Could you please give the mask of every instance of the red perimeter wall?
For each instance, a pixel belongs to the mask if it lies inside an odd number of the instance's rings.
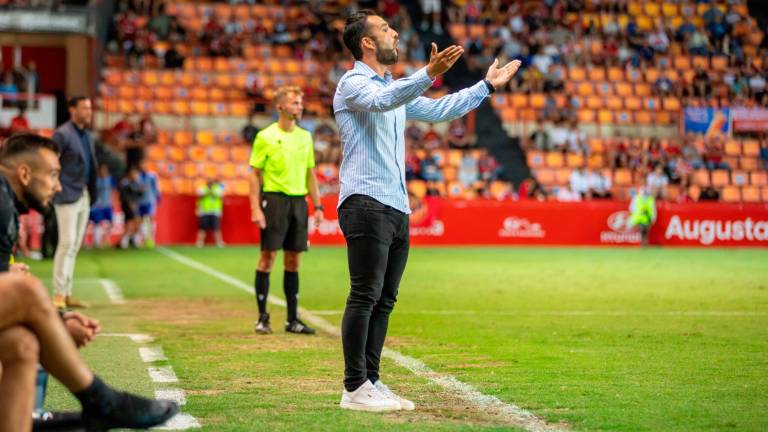
[[[566,203],[525,201],[521,202],[484,200],[462,201],[428,197],[411,216],[412,245],[561,245],[582,246],[639,244],[639,234],[629,226],[628,204],[620,202],[598,202]],[[735,246],[768,247],[768,204],[740,204],[705,203],[683,204],[659,203],[657,222],[651,228],[651,244],[677,246]],[[196,198],[192,196],[164,195],[160,204],[157,222],[157,239],[160,244],[194,243],[197,226],[195,211]],[[250,221],[250,205],[247,197],[232,196],[225,198],[222,228],[225,242],[232,244],[256,244],[259,238],[259,231]],[[344,240],[339,228],[335,209],[337,197],[325,197],[326,219],[319,227],[310,222],[310,243],[314,245],[344,245]]]

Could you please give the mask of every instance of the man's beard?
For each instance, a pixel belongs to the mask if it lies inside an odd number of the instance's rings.
[[[35,210],[39,213],[44,214],[49,208],[50,204],[44,204],[42,200],[37,197],[30,191],[24,189],[23,195],[25,204],[31,209]]]
[[[382,48],[378,41],[376,41],[376,59],[380,64],[387,65],[391,65],[396,63],[398,59],[398,54],[397,50],[393,48],[389,49]]]

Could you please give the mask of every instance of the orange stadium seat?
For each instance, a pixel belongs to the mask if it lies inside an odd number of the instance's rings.
[[[221,165],[220,169],[220,173],[223,178],[229,180],[236,178],[238,173],[236,165],[232,163],[226,163]]]
[[[745,156],[750,156],[755,157],[759,155],[760,147],[760,143],[756,140],[744,140],[743,143],[743,152]]]
[[[616,67],[610,67],[608,70],[608,80],[616,84],[618,84],[623,81],[624,81],[624,71],[622,68]],[[618,93],[618,88],[617,91]]]
[[[725,186],[722,190],[722,200],[725,202],[737,202],[741,201],[741,194],[739,188],[734,186]]]
[[[178,130],[173,132],[173,144],[177,146],[187,146],[192,144],[192,133],[188,131]]]
[[[749,173],[742,171],[731,171],[731,184],[738,186],[745,186],[749,184]]]
[[[456,180],[449,182],[447,188],[448,196],[454,198],[462,198],[465,193],[465,189],[464,185],[460,182]]]
[[[721,187],[730,184],[730,178],[728,170],[715,170],[711,172],[711,181],[713,186],[717,187]]]
[[[148,159],[157,161],[158,160],[164,160],[166,155],[165,148],[159,145],[151,145],[147,147],[147,155]]]
[[[623,102],[621,97],[607,97],[605,103],[605,105],[608,109],[617,110],[621,109],[623,106]]]
[[[584,164],[584,158],[582,154],[574,153],[568,153],[566,157],[566,163],[567,167],[571,168],[575,168],[580,167]]]
[[[564,159],[562,153],[558,152],[550,152],[546,154],[546,165],[551,168],[559,168],[564,166]]]
[[[207,146],[212,146],[215,142],[214,133],[209,130],[200,130],[195,133],[195,142],[200,145]]]
[[[632,85],[624,82],[617,82],[615,85],[615,90],[617,95],[620,96],[624,97],[628,97],[633,95],[633,90]]]
[[[211,148],[210,155],[212,161],[219,162],[225,162],[229,161],[229,153],[226,147],[216,145]]]
[[[530,96],[530,106],[537,109],[543,109],[546,103],[546,98],[544,94],[539,93],[535,93]]]
[[[626,169],[617,169],[614,174],[613,183],[618,186],[631,186],[633,182],[632,178],[632,174],[630,170]]]
[[[643,108],[643,104],[642,99],[635,97],[625,97],[624,100],[624,105],[627,109],[634,110],[639,110]]]
[[[667,97],[663,98],[663,105],[665,110],[670,111],[676,111],[680,109],[681,107],[679,99],[675,97]]]
[[[602,109],[598,111],[598,122],[601,123],[613,123],[614,121],[614,112],[610,110],[604,110]]]
[[[172,161],[177,162],[181,162],[185,160],[185,154],[183,150],[181,148],[177,147],[169,147],[167,150],[168,154],[168,158]]]
[[[571,81],[577,81],[575,82],[584,81],[587,79],[587,75],[586,70],[582,67],[571,67],[568,71],[568,79]]]
[[[578,110],[577,115],[579,122],[584,123],[594,123],[596,118],[596,114],[594,110],[586,109],[582,109]]]
[[[645,111],[637,111],[634,115],[635,122],[642,125],[648,125],[653,123],[653,117],[651,112]]]
[[[755,186],[765,187],[768,186],[768,175],[766,171],[753,171],[750,176],[752,185]]]
[[[512,94],[510,98],[510,103],[513,108],[525,108],[529,106],[529,100],[528,95],[522,94]]]
[[[741,153],[741,143],[738,142],[734,140],[729,140],[725,143],[724,150],[726,155],[731,156],[739,156]]]
[[[187,178],[195,178],[199,176],[201,171],[200,163],[192,162],[186,162],[181,165],[182,169],[182,175]]]
[[[175,115],[184,116],[188,115],[190,113],[189,104],[187,101],[173,101],[171,109]]]
[[[694,176],[693,183],[698,186],[710,186],[710,177],[709,172],[705,169],[700,169],[695,171]]]
[[[585,104],[586,108],[593,109],[599,109],[603,108],[604,105],[604,101],[602,97],[594,96],[589,96],[585,98]]]
[[[605,151],[605,142],[602,138],[596,137],[594,137],[589,139],[588,143],[590,147],[591,152],[594,153],[601,153]]]
[[[532,150],[527,152],[527,162],[529,167],[534,168],[539,168],[543,166],[545,161],[544,154],[540,151]]]
[[[649,84],[641,83],[637,83],[634,87],[635,92],[634,92],[636,96],[646,97],[651,95],[651,87]]]
[[[758,159],[754,157],[742,156],[739,159],[739,168],[743,170],[750,171],[754,171],[758,169]]]
[[[408,188],[416,197],[421,198],[426,197],[427,187],[426,182],[419,180],[411,180],[408,184]]]
[[[589,168],[596,169],[601,168],[605,165],[604,159],[602,154],[593,154],[589,156],[588,163]]]
[[[542,168],[535,171],[536,179],[543,185],[547,186],[551,186],[555,184],[555,177],[554,170],[546,168]]]
[[[559,168],[555,170],[555,183],[559,185],[565,185],[569,183],[571,173],[573,169],[567,168]]]
[[[746,186],[742,188],[742,200],[745,202],[759,202],[761,199],[760,188],[752,186]]]

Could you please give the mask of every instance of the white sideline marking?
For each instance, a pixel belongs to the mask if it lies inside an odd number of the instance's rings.
[[[118,286],[115,282],[109,279],[99,279],[99,283],[101,284],[105,291],[112,304],[124,304],[125,300],[122,292]]]
[[[197,419],[189,414],[184,413],[180,413],[170,419],[163,425],[158,427],[152,428],[154,430],[182,430],[194,428],[200,428],[201,426]]]
[[[768,312],[754,311],[659,311],[655,312],[651,311],[646,312],[638,311],[483,311],[461,310],[421,310],[419,311],[398,311],[398,315],[445,315],[450,316],[454,315],[461,316],[481,315],[486,316],[604,316],[691,316],[696,317],[700,316],[725,317],[733,317],[768,316]],[[344,310],[321,310],[319,311],[312,311],[313,314],[318,315],[330,316],[343,314]]]
[[[157,367],[152,367],[146,368],[149,374],[152,381],[156,383],[178,383],[179,380],[173,371],[172,366],[161,366]]]
[[[133,342],[138,343],[149,343],[154,341],[154,338],[150,336],[145,334],[123,333],[102,333],[98,336],[105,337],[126,337],[130,338]]]
[[[143,361],[147,363],[158,361],[164,361],[168,358],[165,356],[161,347],[139,347],[139,353]]]
[[[185,395],[183,391],[179,389],[166,389],[162,390],[155,390],[155,399],[161,399],[174,401],[180,406],[186,405],[187,401]]]
[[[550,425],[530,412],[519,407],[512,403],[506,403],[493,396],[483,394],[469,384],[461,382],[453,376],[436,372],[417,359],[402,354],[397,351],[385,348],[382,354],[418,376],[423,377],[447,390],[458,397],[484,411],[502,418],[506,421],[531,432],[565,430],[562,426]],[[244,282],[216,270],[206,265],[163,247],[154,249],[176,261],[191,267],[225,282],[252,295],[254,289]],[[299,307],[302,317],[324,331],[335,336],[340,336],[340,330],[326,320]],[[286,302],[270,295],[268,300],[274,304],[284,306]]]

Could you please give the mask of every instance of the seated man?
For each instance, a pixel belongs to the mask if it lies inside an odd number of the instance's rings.
[[[26,431],[31,429],[32,415],[35,393],[35,380],[38,362],[67,388],[80,401],[82,408],[82,420],[87,430],[107,430],[111,428],[147,428],[163,423],[178,412],[178,406],[175,402],[152,400],[114,390],[93,374],[78,355],[76,347],[51,302],[44,287],[36,278],[23,274],[5,273],[0,276],[0,402],[4,414],[0,418],[0,431]]]

